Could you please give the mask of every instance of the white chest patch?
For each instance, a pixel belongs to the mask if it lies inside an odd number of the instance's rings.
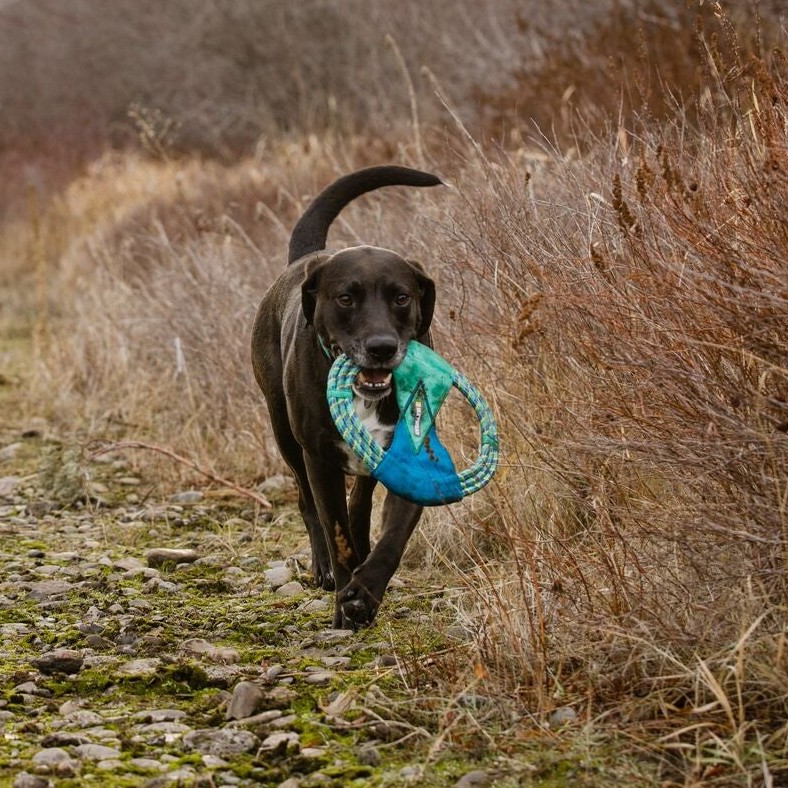
[[[369,432],[373,439],[384,448],[388,448],[394,432],[394,425],[382,424],[378,416],[377,403],[369,403],[355,395],[353,399],[356,413],[365,429]],[[361,461],[350,448],[342,441],[340,447],[346,457],[343,470],[348,474],[353,475],[368,476],[369,472]]]

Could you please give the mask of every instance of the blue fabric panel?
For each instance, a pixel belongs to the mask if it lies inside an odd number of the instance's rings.
[[[444,446],[439,441],[434,426],[430,429],[420,450],[414,453],[413,445],[407,424],[402,419],[397,423],[392,441],[383,458],[372,475],[393,492],[402,497],[425,506],[440,505],[459,501],[464,495],[453,461]]]

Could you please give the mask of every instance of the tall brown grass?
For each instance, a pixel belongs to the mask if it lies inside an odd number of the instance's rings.
[[[414,693],[401,713],[432,732],[426,758],[451,745],[466,753],[516,755],[533,737],[584,753],[577,760],[594,764],[612,748],[632,759],[611,779],[663,780],[665,785],[779,785],[788,775],[785,560],[788,415],[786,173],[788,77],[782,57],[717,4],[700,4],[698,26],[681,4],[667,4],[655,24],[695,38],[691,56],[660,37],[645,63],[665,88],[658,108],[641,92],[625,114],[616,108],[641,83],[592,80],[606,42],[633,41],[653,21],[654,7],[622,4],[603,34],[574,40],[574,60],[541,62],[556,84],[583,82],[587,102],[616,111],[561,116],[568,103],[552,99],[534,117],[566,119],[569,133],[528,139],[513,104],[538,101],[540,83],[513,67],[511,89],[484,95],[486,125],[474,125],[435,71],[444,102],[420,103],[423,136],[415,137],[411,106],[388,135],[333,133],[269,137],[254,155],[232,165],[155,155],[106,154],[43,211],[36,234],[53,285],[47,305],[52,331],[30,402],[76,439],[128,436],[160,442],[246,484],[281,467],[248,365],[248,330],[261,293],[283,265],[288,229],[311,193],[353,167],[390,159],[437,169],[455,188],[369,195],[345,213],[331,236],[333,246],[363,240],[390,246],[423,260],[440,284],[436,334],[441,351],[482,386],[498,414],[503,442],[503,464],[491,487],[461,505],[430,513],[413,542],[405,570],[433,601],[432,622],[463,628],[467,635],[425,659],[407,660],[402,682]],[[447,439],[471,455],[476,445],[457,424],[447,424]],[[24,222],[6,226],[3,243],[24,245],[30,229]],[[577,718],[560,736],[551,713],[566,705]],[[482,134],[504,121],[519,133],[498,133],[495,146]],[[168,485],[184,483],[179,470],[161,467],[157,473]],[[535,56],[520,29],[520,55]]]

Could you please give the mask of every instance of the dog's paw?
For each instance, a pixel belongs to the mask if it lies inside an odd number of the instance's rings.
[[[355,630],[369,625],[374,619],[380,603],[365,589],[352,581],[349,585],[338,594],[337,601],[338,613],[341,618],[341,627]]]
[[[330,569],[322,569],[318,567],[313,571],[313,578],[316,586],[326,591],[331,591],[335,590],[335,581],[333,573]]]

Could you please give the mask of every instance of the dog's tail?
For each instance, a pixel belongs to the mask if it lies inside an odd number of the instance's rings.
[[[289,243],[288,263],[291,263],[310,253],[324,249],[330,225],[346,205],[363,194],[385,186],[402,185],[421,187],[441,185],[443,181],[435,175],[414,169],[400,166],[375,166],[359,170],[340,178],[322,191],[310,204],[295,226]]]

